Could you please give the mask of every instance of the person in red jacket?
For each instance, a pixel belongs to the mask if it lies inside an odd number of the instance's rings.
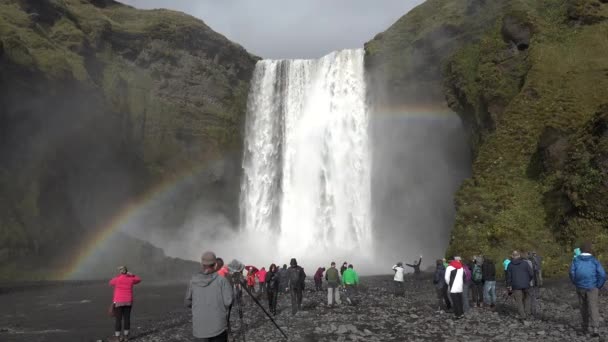
[[[266,291],[266,280],[267,272],[265,269],[265,267],[263,267],[257,272],[256,276],[258,280],[260,294],[264,294]]]
[[[226,278],[229,272],[228,268],[224,263],[223,259],[218,257],[216,263],[217,274],[222,277]]]
[[[247,272],[248,272],[246,277],[247,283],[247,288],[249,289],[251,293],[255,293],[256,274],[258,270],[255,266],[249,265],[244,267]]]
[[[119,270],[119,275],[110,280],[109,285],[114,287],[113,298],[113,302],[115,321],[115,341],[127,341],[130,327],[130,318],[133,299],[133,286],[141,282],[141,279],[137,276],[128,272],[127,266],[121,266],[117,269]],[[121,332],[125,333],[121,339]]]

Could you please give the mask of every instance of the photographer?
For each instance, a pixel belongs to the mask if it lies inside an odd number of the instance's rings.
[[[216,255],[212,252],[205,252],[201,259],[202,270],[193,276],[186,292],[185,303],[187,307],[192,308],[192,313],[193,335],[197,341],[206,342],[219,342],[228,341],[228,310],[232,303],[233,299],[233,293],[232,288],[228,280],[218,275],[216,271]]]

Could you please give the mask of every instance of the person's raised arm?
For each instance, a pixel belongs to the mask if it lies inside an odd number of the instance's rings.
[[[141,282],[141,278],[136,275],[131,274],[133,284],[137,284]]]

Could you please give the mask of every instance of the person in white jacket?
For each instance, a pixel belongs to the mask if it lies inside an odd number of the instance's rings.
[[[404,276],[405,270],[404,270],[402,262],[398,262],[397,264],[392,267],[392,268],[395,272],[394,279],[395,292],[395,296],[404,296],[404,286],[403,288]]]
[[[463,311],[463,299],[462,295],[464,286],[464,272],[460,257],[456,256],[449,264],[446,269],[445,276],[445,280],[448,285],[448,289],[450,296],[452,300],[454,312],[457,319],[462,318],[464,314]]]

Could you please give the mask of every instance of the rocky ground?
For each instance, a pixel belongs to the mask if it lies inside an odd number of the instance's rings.
[[[603,341],[608,329],[602,328],[602,339],[585,336],[579,333],[580,317],[574,291],[566,281],[552,281],[542,290],[541,313],[535,318],[522,322],[516,318],[514,304],[511,299],[505,300],[503,289],[499,289],[499,304],[496,311],[472,308],[463,320],[455,321],[452,314],[437,312],[435,294],[428,275],[418,280],[407,278],[405,297],[393,297],[392,280],[390,276],[362,277],[362,284],[355,298],[355,305],[344,305],[332,308],[326,306],[326,292],[306,291],[302,311],[295,316],[291,315],[289,298],[286,294],[279,298],[279,312],[275,319],[292,341],[511,341]],[[111,329],[111,323],[99,306],[104,302],[91,295],[76,304],[45,304],[45,308],[65,309],[53,313],[34,307],[28,315],[20,314],[20,324],[15,323],[17,318],[10,319],[10,306],[19,303],[22,307],[16,311],[27,311],[27,300],[40,300],[41,294],[28,291],[2,294],[3,320],[0,320],[0,341],[105,341]],[[189,310],[181,307],[184,285],[149,286],[138,288],[138,305],[134,311],[133,341],[149,342],[192,341]],[[245,295],[244,322],[247,328],[243,329],[237,315],[233,315],[232,322],[234,332],[232,341],[266,342],[283,340],[279,332],[251,300]],[[77,286],[63,294],[73,296],[77,293],[102,292],[104,299],[107,294],[99,284]],[[606,307],[608,296],[602,296],[600,308]],[[57,294],[49,297],[59,300]],[[262,297],[261,302],[266,306],[266,300]],[[241,331],[245,332],[244,340]]]
[[[356,305],[344,305],[334,308],[326,307],[326,292],[306,292],[303,308],[295,317],[291,316],[288,295],[280,299],[279,310],[276,320],[292,341],[475,341],[600,341],[599,337],[592,339],[579,333],[580,320],[575,294],[566,282],[555,282],[542,289],[541,313],[536,318],[522,322],[517,319],[512,299],[504,300],[504,290],[499,290],[499,304],[496,311],[472,308],[463,320],[455,321],[452,314],[437,312],[435,293],[428,276],[418,280],[407,278],[405,297],[394,297],[392,291],[392,281],[390,277],[365,277],[356,297]],[[282,341],[281,334],[255,305],[247,299],[245,313],[245,339],[240,336],[238,319],[234,319],[235,333],[234,341]],[[138,338],[142,342],[191,341],[189,318],[179,315],[164,322],[166,328],[158,327],[154,333]],[[602,296],[602,308],[608,300]]]

